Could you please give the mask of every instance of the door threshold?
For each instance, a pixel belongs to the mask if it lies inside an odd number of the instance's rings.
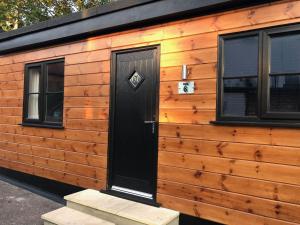
[[[148,205],[156,207],[160,207],[160,204],[155,201],[155,200],[151,198],[152,199],[145,198],[135,195],[110,189],[108,190],[100,190],[100,192],[106,194],[121,198],[122,198],[133,201]]]
[[[125,188],[113,185],[111,188],[111,190],[115,191],[120,192],[131,195],[144,198],[151,200],[153,200],[153,195],[148,193],[143,192],[134,190],[132,189]]]

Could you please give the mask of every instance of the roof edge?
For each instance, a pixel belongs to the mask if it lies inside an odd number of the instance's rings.
[[[43,22],[27,27],[22,28],[18,30],[0,34],[0,55],[32,48],[47,46],[68,41],[73,41],[97,35],[105,34],[134,28],[147,26],[167,22],[176,19],[189,18],[210,13],[223,11],[270,2],[275,2],[270,0],[257,0],[255,1],[247,0],[160,0],[125,0],[109,4],[105,6],[92,8],[81,12]]]
[[[65,25],[79,21],[106,14],[133,7],[153,2],[158,0],[124,0],[122,1],[112,2],[108,4],[94,7],[78,12],[67,15],[54,18],[44,21],[40,22],[14,30],[0,33],[0,41],[1,41],[23,35],[30,32],[35,32],[47,29]]]

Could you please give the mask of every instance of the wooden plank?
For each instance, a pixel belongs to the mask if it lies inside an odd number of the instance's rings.
[[[292,223],[265,217],[242,212],[239,211],[213,205],[174,197],[168,195],[158,194],[158,202],[161,203],[163,207],[174,209],[187,214],[209,220],[215,221],[223,224],[240,225],[242,220],[243,225],[251,225],[255,224],[260,225],[295,225],[298,223]]]
[[[93,188],[99,190],[105,187],[105,183],[107,183],[103,180],[99,180],[91,178],[73,175],[73,174],[64,173],[59,171],[47,169],[46,168],[34,167],[34,175],[39,176],[40,176],[59,181],[63,180],[66,184],[67,183],[85,188]]]
[[[91,97],[96,96],[94,97],[104,96],[108,96],[109,94],[109,85],[89,85],[87,86],[77,86],[65,87],[64,90],[64,95],[68,97]]]
[[[5,124],[10,125],[8,124],[16,125],[21,123],[22,122],[22,118],[19,116],[1,116],[0,119],[0,124]]]
[[[299,1],[280,1],[277,3],[262,5],[249,8],[234,11],[230,11],[209,16],[203,17],[197,17],[193,19],[171,24],[165,24],[162,29],[163,29],[165,39],[166,38],[172,38],[181,37],[198,34],[217,31],[223,31],[231,29],[231,33],[233,28],[235,33],[241,30],[250,30],[253,26],[253,29],[257,28],[257,25],[266,24],[263,26],[271,26],[267,23],[272,23],[277,22],[276,26],[285,22],[292,23],[288,22],[295,18],[299,18],[299,11],[300,5]],[[270,10],[273,13],[269,13]]]
[[[201,94],[212,94],[216,93],[216,80],[214,79],[204,79],[202,80],[195,80],[195,93],[196,95]],[[160,85],[160,96],[168,96],[177,95],[178,93],[178,82],[174,81],[169,81],[171,82],[161,82]]]
[[[258,161],[267,162],[290,165],[300,166],[300,149],[294,147],[274,146],[268,145],[248,144],[227,142],[217,141],[212,141],[191,139],[175,138],[160,138],[159,145],[161,150],[204,155],[229,158],[234,159],[242,159],[254,161]]]
[[[90,38],[82,40],[68,44],[63,44],[52,47],[44,48],[36,50],[33,50],[16,54],[12,56],[12,62],[17,63],[24,62],[28,62],[40,60],[43,60],[51,58],[56,58],[68,55],[70,55],[82,52],[91,51],[107,48],[111,45],[110,42],[110,38],[108,37],[104,37],[100,38]]]
[[[23,98],[23,94],[24,94],[23,90],[0,90],[0,97],[3,98]]]
[[[94,157],[90,156],[89,161],[79,161],[82,163],[74,163],[46,158],[43,158],[30,155],[26,155],[14,152],[0,150],[2,158],[5,160],[13,161],[17,161],[25,164],[34,165],[43,168],[47,168],[65,172],[72,174],[99,179],[105,179],[106,173],[105,169],[106,163],[106,157]],[[65,157],[72,161],[76,158],[78,160],[83,160],[82,157],[73,155],[70,153]],[[93,167],[87,164],[91,162],[94,163],[101,163],[97,167]]]
[[[0,159],[0,163],[1,167],[2,167],[6,168],[11,169],[22,172],[29,174],[33,174],[34,168],[33,166],[24,164],[18,162],[12,161],[8,161],[1,158]]]
[[[23,81],[24,75],[23,71],[19,71],[21,72],[14,72],[10,73],[0,74],[0,81]]]
[[[109,105],[109,98],[108,96],[104,97],[71,97],[65,96],[64,99],[64,105],[66,108],[77,107],[89,107],[87,108],[94,107],[108,107]]]
[[[171,39],[166,39],[161,42],[161,52],[162,54],[174,52],[179,52],[198,49],[208,48],[217,47],[217,36],[218,36],[216,32],[210,32],[212,33],[208,33],[193,35],[194,36],[183,37]]]
[[[0,56],[0,65],[5,65],[14,63],[13,62],[13,57],[11,56]]]
[[[188,79],[194,80],[212,78],[216,78],[216,63],[210,63],[208,64],[203,64],[189,65],[188,68]],[[177,66],[173,67],[161,67],[160,72],[160,80],[163,81],[174,81],[172,80],[181,81],[182,79],[182,66]]]
[[[247,177],[258,179],[267,180],[286,183],[300,185],[300,176],[297,175],[300,173],[300,167],[275,164],[259,162],[248,161],[206,156],[202,155],[186,154],[170,152],[160,151],[159,154],[159,164],[199,170],[213,172],[223,174],[229,174],[238,176]]]
[[[90,85],[94,85],[109,84],[109,78],[110,74],[108,73],[98,73],[94,74],[89,74],[73,76],[65,76],[65,83],[64,81],[65,86],[71,86]]]
[[[183,52],[175,53],[162,54],[161,57],[161,67],[165,67],[178,66],[185,64],[190,65],[197,64],[216,63],[217,61],[217,48],[207,48],[209,49],[204,49],[187,51]]]
[[[97,120],[79,119],[67,119],[66,122],[66,128],[70,129],[92,130],[90,131],[108,131],[108,121],[106,120]]]
[[[174,137],[183,138],[198,139],[213,140],[235,142],[249,143],[260,144],[271,144],[272,140],[270,128],[243,127],[233,126],[230,127],[226,126],[199,125],[170,124],[161,123],[159,129],[161,137]]]
[[[269,5],[265,5],[264,7],[258,6],[248,10],[241,10],[232,13],[228,13],[218,17],[214,24],[214,26],[221,30],[229,29],[237,27],[250,26],[257,24],[265,23],[295,18],[299,17],[300,1],[293,1],[292,3],[286,2],[282,2],[277,4]]]
[[[19,98],[0,98],[0,103],[1,107],[22,107],[23,103],[23,99]]]
[[[296,138],[298,135],[298,130],[293,129],[288,132],[287,133],[288,129],[279,128],[277,129],[264,128],[248,127],[243,127],[233,126],[229,127],[225,126],[195,125],[184,125],[164,124],[160,124],[160,130],[161,136],[174,137],[179,137],[212,140],[236,142],[253,143],[258,144],[281,145],[293,147],[300,147],[300,140]],[[218,135],[222,132],[222,136]]]
[[[47,148],[36,146],[30,146],[31,148],[29,152],[26,154],[30,154],[30,151],[32,155],[42,158],[52,159],[64,161],[66,160],[65,153],[65,151],[56,149]],[[19,149],[21,148],[25,148],[23,147],[27,145],[19,145],[18,152],[20,152]],[[23,150],[22,153],[24,153],[25,154]]]
[[[160,122],[176,124],[176,123],[183,124],[181,123],[192,124],[209,124],[209,122],[214,120],[216,115],[215,116],[215,111],[211,110],[199,110],[196,108],[191,110],[189,109],[161,109],[160,111],[160,115],[159,120]]]
[[[65,152],[65,161],[70,162],[77,164],[82,164],[98,168],[106,168],[107,158],[107,157],[102,156],[98,156],[94,155],[77,153],[71,152]]]
[[[196,110],[201,109],[211,109],[211,110],[216,108],[216,98],[215,94],[211,94],[191,95],[174,95],[176,94],[169,96],[161,96],[160,99],[160,109],[191,109]]]
[[[108,118],[109,111],[108,108],[89,108],[85,107],[87,108],[66,108],[65,111],[66,118],[71,119],[83,119],[87,120],[91,119],[102,120],[107,120]]]
[[[20,135],[16,134],[11,134],[5,133],[0,135],[0,142],[21,144],[24,145],[28,145],[32,146],[57,149],[66,151],[70,151],[82,153],[101,155],[106,155],[107,149],[107,144],[105,143],[100,143],[88,142],[69,140],[63,139],[47,138],[31,136]]]
[[[74,75],[85,74],[94,73],[92,74],[99,73],[106,73],[110,72],[110,61],[103,61],[101,62],[96,62],[79,64],[71,65],[66,65],[65,68],[65,76]]]
[[[104,181],[100,180],[93,179],[85,177],[73,175],[59,171],[42,168],[30,165],[23,164],[18,162],[11,161],[7,161],[2,159],[0,159],[0,164],[1,166],[9,169],[13,169],[18,171],[43,177],[59,181],[63,181],[70,184],[79,186],[87,188],[95,188],[95,189],[99,188],[99,189],[104,187],[105,183]]]
[[[22,63],[14,63],[16,64],[12,64],[0,66],[0,74],[5,74],[9,73],[22,72],[24,69],[24,64]]]
[[[23,84],[25,83],[21,80],[22,81],[0,81],[0,90],[14,90],[23,89]]]
[[[42,137],[39,141],[39,142],[44,140],[46,138],[67,139],[77,141],[81,141],[97,143],[107,143],[107,139],[108,135],[107,132],[91,131],[80,130],[80,132],[77,130],[73,130],[67,129],[63,130],[43,129],[35,129],[35,127],[28,127],[12,126],[0,125],[1,134],[9,133],[12,134],[20,134],[24,136],[24,138],[26,138],[30,136],[41,137]]]
[[[134,30],[130,32],[117,33],[117,34],[112,36],[111,41],[111,47],[114,48],[119,48],[119,47],[131,45],[141,43],[146,43],[161,40],[163,37],[163,31],[160,26],[155,26],[151,29],[143,28],[142,29]],[[126,40],[125,42],[123,41]]]
[[[24,110],[20,107],[4,107],[0,108],[0,115],[5,116],[22,116],[22,111]]]
[[[105,61],[110,60],[110,50],[108,49],[103,49],[105,50],[88,51],[86,52],[69,55],[65,58],[65,65],[74,65],[84,63],[89,63],[94,62]]]
[[[300,223],[300,206],[298,205],[259,198],[238,194],[206,188],[193,186],[189,185],[172,182],[164,181],[158,181],[158,191],[159,193],[181,198],[214,205],[258,215],[269,217],[277,219],[296,223]]]
[[[217,31],[217,29],[214,25],[214,21],[216,20],[217,15],[215,16],[202,17],[200,20],[199,17],[198,17],[194,19],[186,20],[181,22],[175,23],[166,24],[162,27],[164,34],[164,39],[182,37],[194,35],[211,32]]]
[[[299,137],[300,131],[299,129],[276,128],[271,130],[272,144],[275,145],[294,146],[300,146],[300,141],[298,137]]]

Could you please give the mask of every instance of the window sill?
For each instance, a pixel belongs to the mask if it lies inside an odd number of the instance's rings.
[[[269,127],[274,128],[272,127],[287,128],[300,128],[300,122],[298,121],[280,122],[282,121],[210,121],[210,124],[214,125],[223,126],[244,126],[263,127]]]
[[[64,129],[64,126],[60,125],[47,124],[43,124],[27,123],[23,123],[19,124],[19,125],[27,127],[35,127],[44,128],[59,129]]]

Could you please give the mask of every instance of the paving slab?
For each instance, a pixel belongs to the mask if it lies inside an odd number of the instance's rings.
[[[112,223],[89,215],[66,207],[62,207],[62,208],[56,210],[42,215],[42,219],[50,224],[59,225],[116,225]]]
[[[94,216],[100,218],[107,220],[120,225],[140,225],[144,224],[153,225],[174,225],[179,224],[179,212],[172,210],[164,208],[160,208],[151,206],[120,198],[105,194],[95,190],[88,189],[74,194],[69,195],[64,197],[67,202],[67,206],[71,208]]]

